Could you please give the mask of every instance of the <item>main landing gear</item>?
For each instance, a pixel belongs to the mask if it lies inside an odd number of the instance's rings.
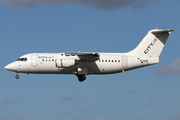
[[[17,72],[17,75],[14,77],[17,79],[19,79],[19,76]]]
[[[85,80],[86,80],[86,76],[84,75],[77,75],[79,81],[82,82]]]

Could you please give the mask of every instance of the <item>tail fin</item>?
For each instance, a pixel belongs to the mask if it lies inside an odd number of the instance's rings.
[[[136,55],[145,56],[159,57],[164,46],[166,42],[168,37],[172,31],[175,31],[173,30],[165,30],[155,29],[148,32],[148,33],[139,44],[134,50],[133,50],[129,52]]]

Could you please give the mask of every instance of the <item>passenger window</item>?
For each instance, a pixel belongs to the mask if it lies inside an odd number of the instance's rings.
[[[110,63],[110,60],[109,61]]]
[[[104,62],[104,60],[101,61]]]
[[[117,62],[117,60],[114,61]]]
[[[120,62],[120,60],[117,61]]]
[[[44,59],[41,60],[44,61]]]
[[[51,60],[54,61],[54,59]]]
[[[113,60],[112,61],[113,63]]]

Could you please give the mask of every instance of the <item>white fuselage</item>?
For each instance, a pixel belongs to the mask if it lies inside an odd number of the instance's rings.
[[[97,60],[81,59],[76,55],[68,55],[68,56],[63,53],[33,53],[31,54],[27,54],[20,57],[21,58],[27,58],[27,60],[26,61],[22,60],[18,60],[6,66],[9,70],[19,73],[23,73],[44,74],[78,74],[78,68],[85,68],[85,74],[108,74],[117,73],[137,68],[149,65],[158,63],[160,59],[156,58],[151,61],[153,59],[149,57],[146,57],[136,56],[129,53],[99,53],[99,59]],[[69,61],[73,60],[79,63],[76,65],[68,66],[64,66],[58,65],[61,60],[65,61]]]

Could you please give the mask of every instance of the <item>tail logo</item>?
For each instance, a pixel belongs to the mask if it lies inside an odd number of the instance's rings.
[[[146,55],[148,53],[158,40],[159,39],[155,38],[154,39],[148,46],[144,52]]]

